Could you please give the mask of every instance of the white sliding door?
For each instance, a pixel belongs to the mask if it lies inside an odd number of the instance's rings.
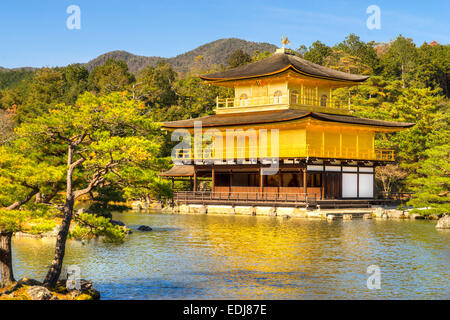
[[[357,198],[357,189],[358,185],[357,180],[357,173],[343,173],[342,176],[342,197],[345,198]]]
[[[362,198],[373,198],[374,194],[373,193],[374,188],[373,181],[373,174],[360,174],[359,177],[359,197]]]

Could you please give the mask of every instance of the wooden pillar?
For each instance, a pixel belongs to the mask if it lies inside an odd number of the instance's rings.
[[[357,164],[357,198],[359,198],[359,164]]]
[[[320,106],[320,103],[318,97],[318,86],[316,86],[315,89],[316,102],[315,104],[316,106]]]
[[[359,131],[357,131],[356,138],[356,157],[354,158],[359,159]]]
[[[264,168],[260,167],[260,192],[262,195],[263,191],[263,169]]]
[[[197,172],[194,168],[194,178],[193,191],[197,191]]]
[[[307,195],[307,169],[305,166],[303,173],[304,173],[303,177],[304,191],[305,195]]]
[[[231,168],[229,172],[230,174],[230,185],[229,190],[230,194],[231,194],[233,182],[233,176]]]
[[[281,171],[279,168],[278,173],[278,181],[279,179],[278,184],[278,194],[280,194],[281,187],[282,183],[281,179],[282,179]]]
[[[322,134],[321,141],[322,139],[321,145],[322,143],[321,149],[321,153],[322,157],[325,157],[325,130],[322,126]]]
[[[172,176],[171,181],[171,185],[173,191],[174,188],[174,179]]]
[[[212,169],[212,175],[211,190],[213,192],[215,192],[215,170],[213,166]]]
[[[325,164],[323,167],[323,171],[321,175],[321,199],[322,201],[325,197],[325,183],[326,179],[324,178],[326,177]]]
[[[300,104],[304,104],[305,103],[304,94],[305,94],[304,91],[304,86],[302,82],[301,87],[301,91]]]

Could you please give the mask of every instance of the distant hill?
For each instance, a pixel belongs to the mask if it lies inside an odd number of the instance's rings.
[[[31,68],[20,68],[8,69],[0,67],[0,89],[13,88],[18,86],[24,81],[31,78],[35,69]]]
[[[85,64],[88,70],[90,71],[97,66],[104,64],[106,60],[111,58],[125,61],[128,65],[130,71],[135,74],[144,68],[149,65],[153,66],[162,61],[167,61],[177,72],[184,73],[188,72],[194,66],[204,70],[212,68],[213,66],[222,64],[225,65],[227,60],[234,51],[241,49],[251,55],[257,50],[273,52],[278,48],[274,44],[254,42],[235,38],[228,38],[226,39],[221,39],[205,44],[190,51],[171,58],[167,58],[152,56],[140,56],[124,51],[112,51],[99,56]],[[38,68],[21,68],[7,69],[0,66],[0,72],[13,71],[33,71]]]
[[[102,65],[109,59],[114,59],[121,60],[127,63],[127,64],[131,73],[136,73],[140,70],[149,65],[154,65],[161,61],[166,59],[159,57],[148,57],[135,55],[131,53],[124,51],[113,51],[103,54],[85,64],[87,68],[90,71],[96,67]]]
[[[209,68],[215,65],[219,65],[221,64],[226,65],[226,62],[233,52],[240,49],[251,55],[257,50],[262,51],[268,51],[272,53],[277,49],[277,46],[268,43],[264,43],[247,41],[235,38],[228,38],[214,41],[201,46],[193,50],[166,60],[172,65],[175,70],[182,73],[186,72],[195,64],[195,57],[202,56],[202,66]]]
[[[267,43],[262,43],[247,41],[235,38],[227,38],[208,43],[190,51],[171,58],[138,56],[125,51],[113,51],[102,55],[88,62],[86,65],[90,71],[97,66],[102,65],[107,59],[111,58],[125,61],[128,65],[129,69],[132,73],[136,73],[142,69],[149,65],[155,65],[161,61],[167,61],[177,72],[184,73],[188,71],[195,65],[200,64],[203,69],[208,69],[216,65],[225,64],[228,58],[236,50],[241,49],[252,56],[255,50],[274,52],[277,46]],[[200,62],[195,59],[200,56],[202,57]]]

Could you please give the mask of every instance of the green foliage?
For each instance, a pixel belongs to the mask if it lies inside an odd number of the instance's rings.
[[[91,192],[91,200],[92,202],[89,207],[89,211],[97,215],[112,218],[112,212],[123,211],[128,209],[128,207],[124,205],[112,203],[122,203],[126,202],[123,191],[120,187],[116,186],[108,185],[110,186],[103,186],[96,189],[95,192]]]
[[[4,146],[0,148],[0,207],[7,207],[15,202],[25,198],[35,189],[37,193],[40,190],[44,191],[48,185],[61,179],[64,173],[63,169],[58,166],[51,166],[48,162],[31,158],[35,153],[30,154],[16,146]]]
[[[315,41],[308,49],[305,53],[305,48],[301,48],[301,50],[303,58],[312,62],[320,65],[324,65],[325,63],[326,58],[330,56],[332,52],[332,49],[326,45],[319,41]]]
[[[360,65],[359,70],[357,70],[358,73],[363,74],[368,73],[367,70],[376,73],[380,70],[380,61],[374,48],[375,44],[374,42],[364,43],[366,42],[361,41],[359,37],[354,34],[350,34],[344,41],[336,45],[333,49],[334,52],[340,52],[344,55],[357,59],[357,61]]]
[[[56,208],[42,205],[30,204],[29,203],[24,205],[20,210],[10,210],[0,209],[0,229],[6,232],[10,232],[14,233],[20,231],[32,234],[41,234],[53,230],[57,223],[56,217],[58,216],[59,212]]]
[[[79,240],[87,240],[98,237],[102,237],[104,242],[120,243],[124,241],[123,240],[127,232],[127,230],[123,227],[112,224],[110,219],[105,217],[99,216],[84,212],[86,213],[79,213],[74,216],[74,220],[76,224],[70,232],[70,237]]]
[[[154,67],[147,67],[138,73],[137,80],[133,93],[135,98],[144,101],[146,105],[159,109],[176,104],[177,99],[177,95],[174,89],[174,85],[177,75],[168,63],[161,63]]]
[[[391,43],[389,48],[387,52],[383,55],[382,59],[383,69],[383,75],[387,78],[392,80],[397,79],[401,79],[404,85],[411,80],[413,71],[417,56],[417,52],[416,47],[412,39],[403,37],[402,35],[399,35],[396,40]]]
[[[8,210],[0,209],[0,229],[4,232],[17,232],[21,230],[22,228],[23,223],[26,217],[26,213],[25,211],[13,210]]]
[[[33,73],[33,71],[25,69],[20,69],[16,70],[0,71],[0,90],[2,89],[11,88],[9,89],[15,88],[22,85],[25,82],[27,82],[31,80]]]
[[[256,62],[267,58],[271,56],[273,52],[265,51],[256,50],[253,55],[252,58],[252,62]]]
[[[129,87],[135,80],[134,76],[128,71],[128,67],[126,63],[120,60],[108,59],[103,65],[95,67],[92,71],[89,76],[89,85],[91,89],[98,93],[107,94],[116,91],[123,91]]]
[[[241,49],[239,49],[234,52],[231,55],[227,61],[228,67],[233,68],[241,66],[252,62],[252,57]]]

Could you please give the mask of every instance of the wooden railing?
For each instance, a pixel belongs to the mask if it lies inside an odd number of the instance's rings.
[[[285,203],[301,205],[310,204],[316,204],[318,199],[316,194],[294,193],[272,193],[262,192],[264,193],[256,192],[222,192],[200,191],[181,191],[174,194],[174,202],[192,203],[197,202],[205,203],[215,201],[222,201],[225,203],[230,202],[247,203],[251,204],[252,203],[268,202],[273,203]]]
[[[253,96],[246,98],[216,98],[216,105],[217,109],[223,109],[242,108],[273,105],[291,105],[316,107],[333,109],[344,110],[350,110],[348,102],[340,99],[331,98],[327,97],[326,99],[322,98],[317,98],[304,95],[291,95],[289,96],[285,95],[279,96]]]
[[[210,146],[204,149],[198,154],[194,154],[191,149],[176,149],[176,159],[183,160],[230,160],[247,159],[280,158],[301,158],[305,157],[347,159],[389,161],[395,161],[395,151],[386,149],[367,150],[367,151],[344,147],[342,149],[338,147],[331,149],[313,148],[307,145],[306,147],[286,146],[280,146],[278,150],[267,150],[259,151],[257,147],[242,147],[236,146],[232,151],[222,150],[216,150]]]

